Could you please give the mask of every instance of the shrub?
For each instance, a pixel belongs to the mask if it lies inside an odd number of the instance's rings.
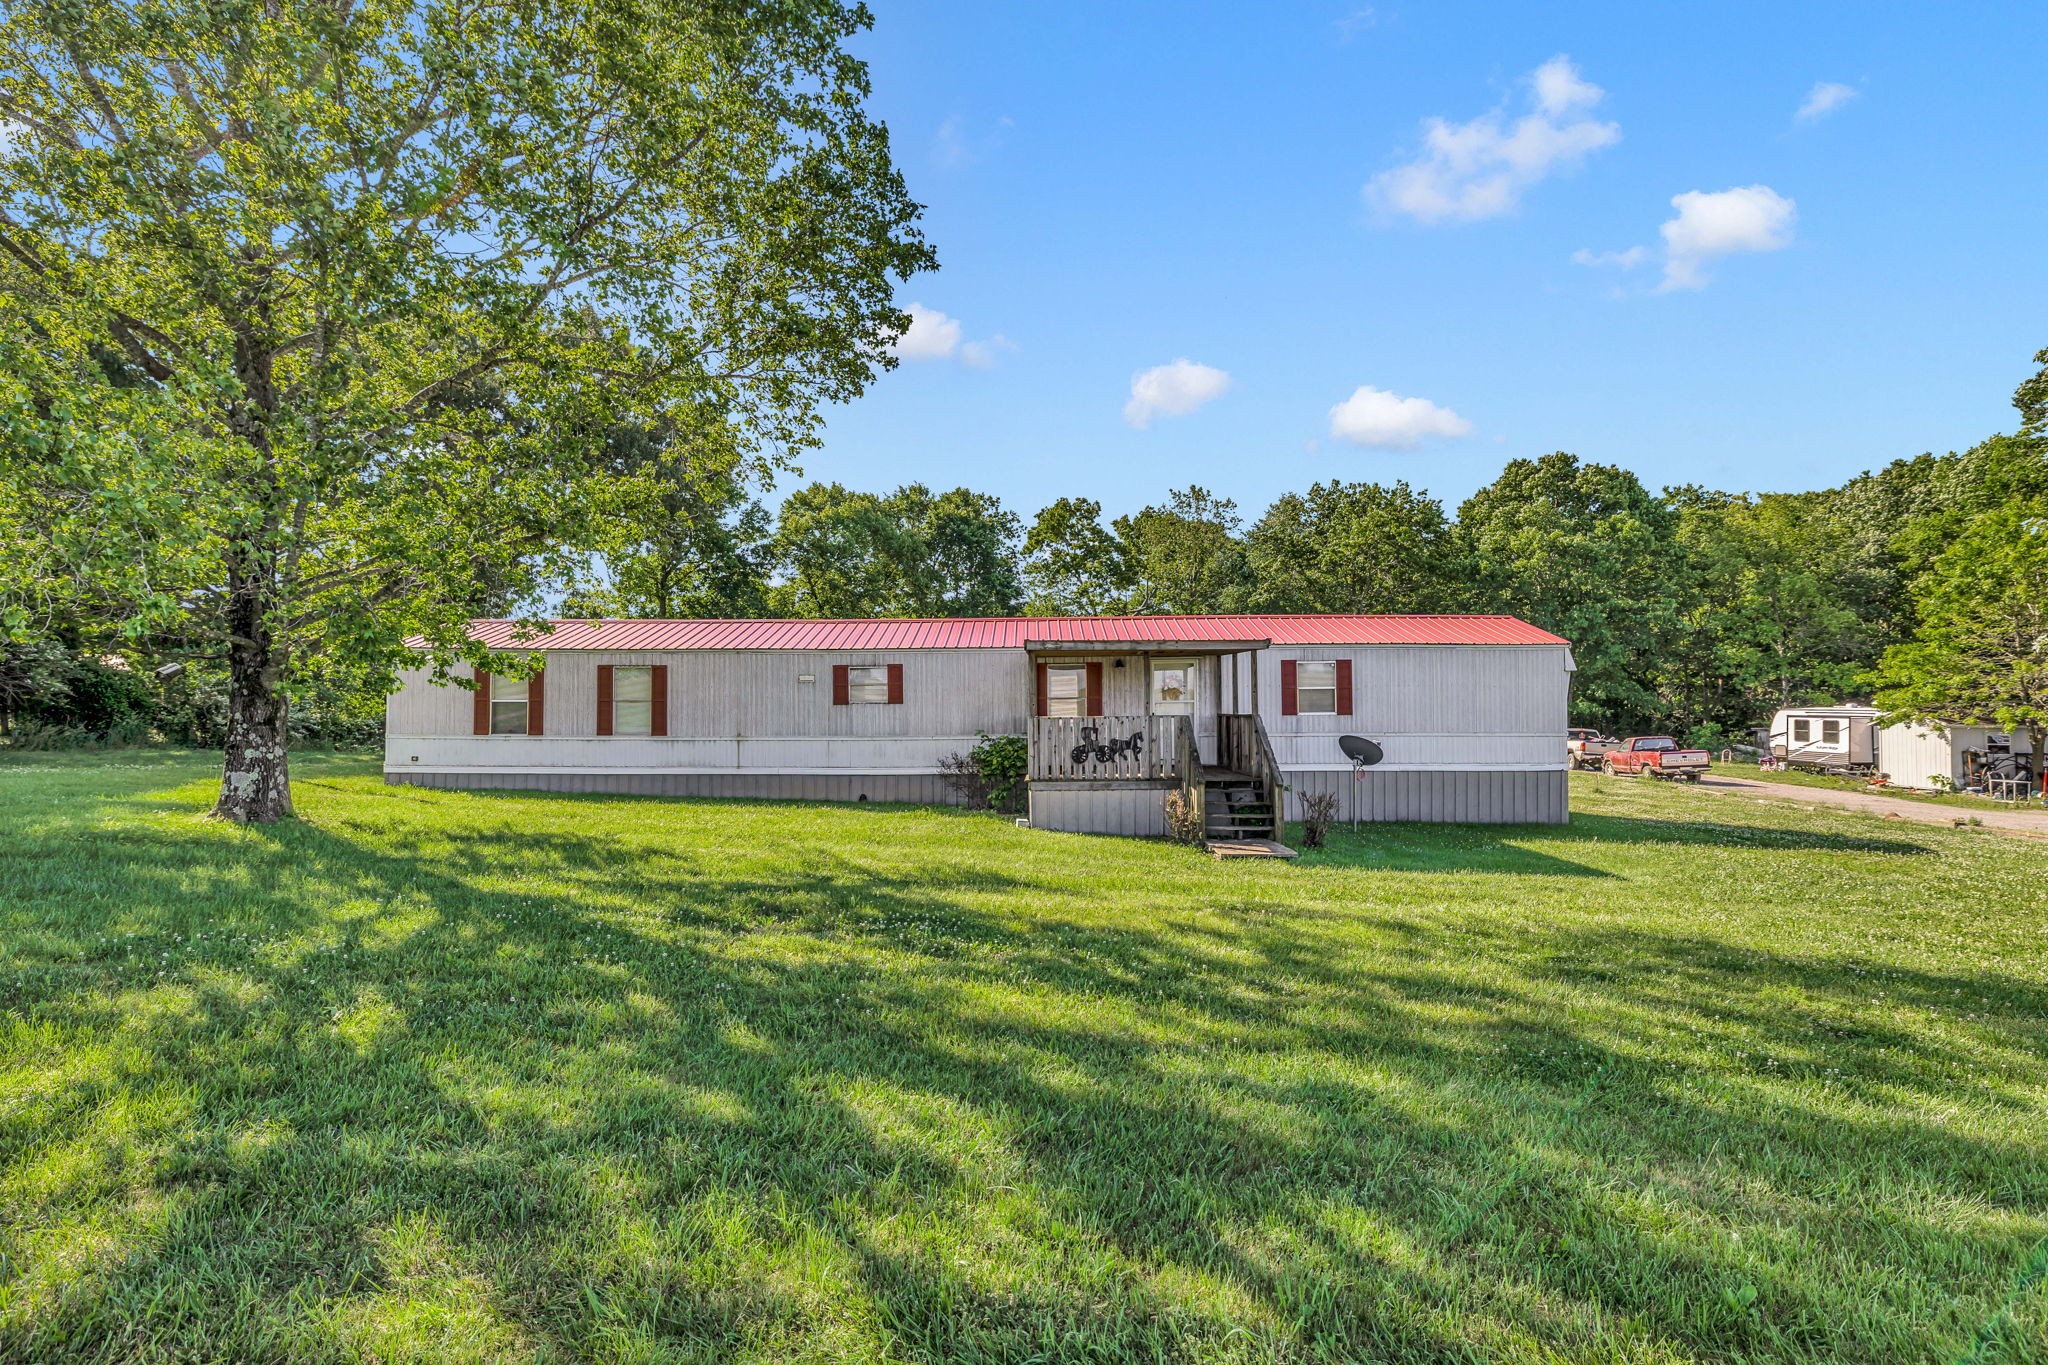
[[[1164,812],[1169,838],[1178,843],[1191,844],[1200,842],[1206,833],[1197,803],[1182,790],[1176,788],[1167,794],[1164,801]]]
[[[989,787],[973,759],[968,755],[955,752],[941,757],[936,765],[943,782],[960,797],[967,808],[977,810],[988,809],[990,805]]]
[[[1337,813],[1338,797],[1334,792],[1319,792],[1302,795],[1301,800],[1304,846],[1310,850],[1324,847],[1328,830]]]
[[[939,760],[937,766],[943,781],[972,809],[1019,810],[1022,806],[1029,760],[1028,742],[1020,736],[991,736],[983,732],[969,754],[950,753]]]
[[[982,733],[969,756],[988,789],[988,802],[995,810],[1014,811],[1022,808],[1029,765],[1028,741],[1023,736],[992,736]]]

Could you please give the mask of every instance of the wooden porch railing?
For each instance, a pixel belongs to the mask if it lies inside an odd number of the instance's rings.
[[[1029,776],[1033,780],[1169,780],[1179,778],[1187,761],[1182,753],[1178,734],[1183,716],[1096,716],[1092,717],[1037,717],[1031,723]]]
[[[1286,788],[1281,781],[1281,772],[1262,721],[1256,714],[1226,713],[1218,716],[1217,748],[1218,766],[1255,778],[1262,782],[1274,814],[1274,829],[1271,837],[1278,839],[1284,822]]]

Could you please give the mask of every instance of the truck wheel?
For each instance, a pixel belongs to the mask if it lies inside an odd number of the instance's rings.
[[[1603,758],[1601,761],[1600,770],[1604,776],[1611,777],[1616,775],[1615,767],[1610,759]]]

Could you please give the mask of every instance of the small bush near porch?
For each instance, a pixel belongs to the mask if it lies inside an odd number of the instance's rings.
[[[2048,1349],[2048,893],[2042,844],[1638,785],[1580,782],[1562,829],[1332,828],[1328,848],[1290,865],[1221,863],[1168,844],[1047,834],[956,811],[466,794],[383,787],[369,765],[332,757],[299,764],[298,822],[255,831],[201,822],[211,792],[206,759],[126,755],[92,762],[36,757],[0,766],[0,1359],[1205,1360],[2040,1361]]]

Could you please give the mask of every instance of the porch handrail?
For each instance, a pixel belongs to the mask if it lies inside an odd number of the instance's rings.
[[[1274,814],[1271,838],[1278,839],[1284,826],[1286,788],[1281,779],[1281,770],[1262,719],[1257,713],[1225,713],[1218,716],[1218,759],[1223,766],[1262,781]]]
[[[1170,717],[1177,722],[1176,738],[1179,790],[1183,798],[1191,808],[1193,828],[1205,832],[1207,827],[1206,804],[1207,788],[1203,766],[1200,760],[1199,743],[1193,718],[1185,716]]]
[[[1094,780],[1172,780],[1181,777],[1186,761],[1181,752],[1177,725],[1185,716],[1131,716],[1035,717],[1030,734],[1030,778],[1037,781]]]

